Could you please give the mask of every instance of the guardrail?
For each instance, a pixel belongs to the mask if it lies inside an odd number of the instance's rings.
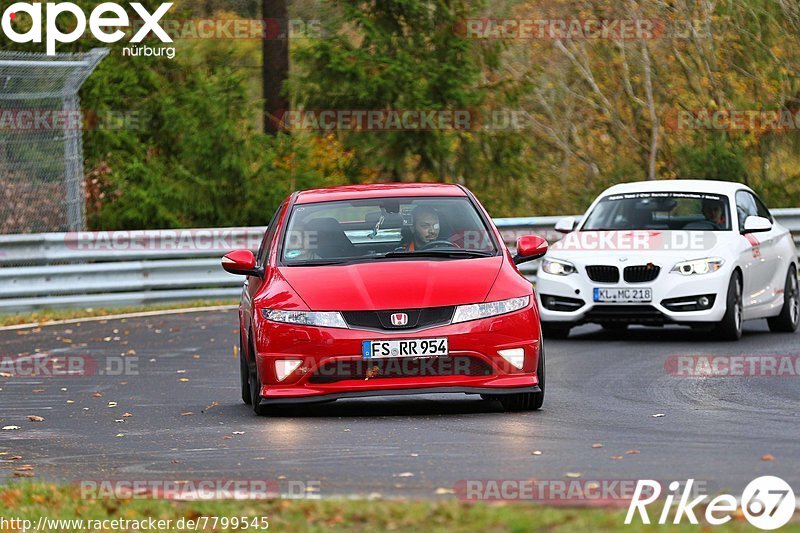
[[[242,278],[223,272],[219,260],[225,252],[238,248],[258,249],[265,227],[238,228],[104,232],[58,233],[0,236],[0,313],[62,307],[92,307],[148,304],[203,299],[236,299],[241,291]],[[494,219],[506,243],[513,246],[518,236],[535,233],[553,242],[562,237],[552,228],[561,217],[543,217]],[[793,232],[796,244],[800,245],[800,209],[777,209],[772,211],[777,220]],[[538,262],[522,264],[521,270],[531,281],[535,278]]]

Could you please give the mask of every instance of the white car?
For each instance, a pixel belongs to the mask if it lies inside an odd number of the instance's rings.
[[[764,204],[750,188],[739,183],[695,180],[660,180],[616,185],[606,190],[594,201],[577,227],[572,217],[560,220],[555,229],[567,235],[550,248],[539,269],[537,287],[543,332],[547,336],[565,339],[572,327],[585,323],[597,323],[608,329],[624,329],[630,324],[658,325],[680,324],[702,329],[713,329],[719,338],[733,340],[741,337],[743,320],[767,318],[771,331],[792,332],[797,329],[800,306],[798,295],[798,257],[790,232],[775,221]]]

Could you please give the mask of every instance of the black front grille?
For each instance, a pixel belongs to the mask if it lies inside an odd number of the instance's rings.
[[[619,270],[616,266],[596,265],[586,266],[587,274],[591,280],[596,282],[615,283],[619,281]]]
[[[455,308],[454,306],[428,308],[375,311],[349,311],[341,312],[349,327],[385,330],[402,330],[431,327],[449,324],[452,318]],[[392,325],[391,316],[396,313],[405,313],[408,317],[408,323],[402,326]]]
[[[646,265],[629,266],[624,269],[623,275],[626,282],[631,283],[641,283],[653,281],[657,278],[660,272],[660,267],[652,264]]]
[[[654,307],[650,305],[595,305],[584,317],[584,322],[610,323],[609,322],[640,324],[663,324],[666,320],[664,315]]]
[[[341,360],[322,364],[309,378],[309,383],[320,384],[337,382],[347,380],[366,380],[377,379],[459,375],[464,376],[487,376],[493,373],[491,366],[481,359],[467,356],[455,356],[453,357],[423,358],[400,358],[364,360],[360,359]]]

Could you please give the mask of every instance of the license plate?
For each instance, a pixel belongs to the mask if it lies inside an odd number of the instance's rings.
[[[652,289],[648,288],[594,288],[594,302],[623,303],[643,303],[652,301]]]
[[[373,341],[363,341],[362,346],[362,353],[363,359],[377,359],[411,357],[425,357],[448,356],[448,338],[427,338],[425,339],[411,339],[395,340]]]

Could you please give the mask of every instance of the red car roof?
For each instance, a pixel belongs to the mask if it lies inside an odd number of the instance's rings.
[[[302,204],[329,201],[388,197],[449,196],[466,196],[464,190],[455,184],[431,183],[382,183],[380,184],[372,184],[350,185],[305,190],[298,193],[295,203]]]

